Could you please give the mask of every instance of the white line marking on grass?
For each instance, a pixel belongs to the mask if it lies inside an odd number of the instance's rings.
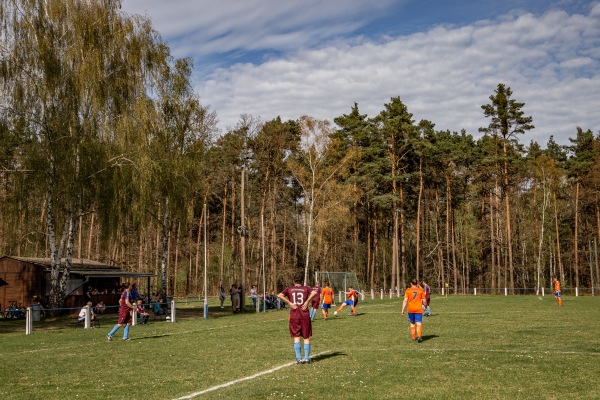
[[[264,375],[269,374],[289,366],[296,365],[296,361],[288,363],[254,374],[250,376],[234,380],[226,383],[211,387],[207,389],[184,396],[180,397],[175,400],[191,399],[200,395],[223,388],[225,388],[241,382],[253,379]],[[324,354],[329,353],[329,351],[324,351],[313,356],[312,358],[316,358]]]
[[[569,355],[600,356],[600,352],[570,351],[563,351],[531,350],[512,350],[490,349],[470,349],[460,348],[456,349],[452,348],[427,348],[419,344],[418,348],[414,346],[398,348],[359,348],[353,347],[351,351],[358,351],[371,352],[375,351],[380,352],[388,352],[391,350],[395,351],[422,352],[431,352],[435,353],[452,352],[456,352],[463,353],[467,352],[486,353],[495,353],[518,354],[526,355],[527,354]]]

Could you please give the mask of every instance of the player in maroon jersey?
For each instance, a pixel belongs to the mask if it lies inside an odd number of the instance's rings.
[[[131,324],[131,317],[133,308],[131,295],[129,289],[129,283],[123,283],[123,289],[119,303],[119,318],[117,324],[113,328],[107,335],[108,341],[112,340],[112,337],[121,326],[125,325],[123,339],[123,341],[129,341],[128,335]]]
[[[313,286],[312,290],[316,292],[316,295],[312,298],[311,305],[310,313],[311,321],[314,321],[315,318],[319,307],[321,295],[321,288],[319,282],[320,281],[316,281],[314,286]]]
[[[290,308],[289,323],[289,331],[294,340],[294,349],[296,356],[297,364],[310,363],[310,336],[312,336],[312,331],[311,320],[309,310],[312,298],[318,294],[309,287],[303,285],[304,275],[298,272],[294,278],[294,286],[289,287],[278,294],[278,298],[287,303]],[[304,342],[304,360],[302,359],[300,337],[302,337]]]

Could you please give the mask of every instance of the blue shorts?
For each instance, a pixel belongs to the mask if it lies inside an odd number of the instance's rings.
[[[555,297],[561,297],[561,292],[559,291],[554,293]]]
[[[352,300],[346,300],[345,303],[345,305],[352,306],[354,306],[354,301]]]
[[[331,304],[323,303],[322,305],[322,309],[329,309],[331,306]]]
[[[418,323],[422,323],[422,317],[423,317],[422,313],[408,313],[408,321],[412,324]]]

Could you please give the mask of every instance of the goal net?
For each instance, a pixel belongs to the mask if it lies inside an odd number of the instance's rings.
[[[361,287],[360,283],[358,280],[356,273],[348,272],[336,272],[316,271],[315,274],[315,280],[320,283],[321,287],[324,287],[326,282],[329,282],[330,287],[336,292],[343,291],[347,291],[348,287],[352,287],[360,293]]]

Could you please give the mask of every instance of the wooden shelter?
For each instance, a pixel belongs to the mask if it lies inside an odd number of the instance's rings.
[[[0,286],[0,309],[4,309],[12,303],[18,306],[26,306],[46,300],[50,293],[51,282],[50,278],[51,262],[50,258],[38,258],[3,256],[0,260],[0,280],[5,281],[6,285]],[[97,289],[98,293],[92,296],[93,305],[102,300],[106,306],[113,306],[118,304],[121,279],[147,278],[148,282],[147,292],[150,293],[150,278],[153,274],[124,271],[117,267],[86,259],[73,259],[68,281],[65,307],[82,307],[87,300],[85,295],[89,288]]]

